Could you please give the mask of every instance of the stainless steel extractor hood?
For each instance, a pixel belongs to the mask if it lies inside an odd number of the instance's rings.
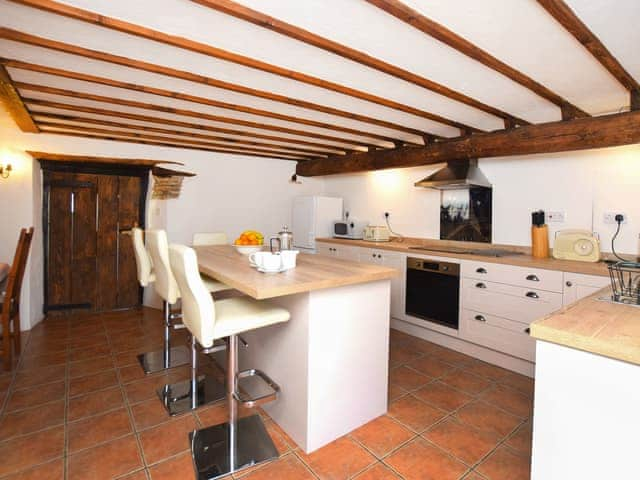
[[[447,162],[446,166],[418,182],[415,183],[415,186],[442,190],[457,189],[475,187],[491,187],[490,183],[484,175],[477,165],[477,159],[471,159],[469,160],[459,160]]]

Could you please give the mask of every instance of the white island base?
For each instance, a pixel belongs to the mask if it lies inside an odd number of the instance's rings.
[[[248,349],[240,348],[240,369],[253,368],[262,370],[281,386],[282,390],[278,400],[263,407],[273,419],[305,452],[309,453],[387,412],[388,355],[390,312],[390,280],[381,280],[273,298],[268,300],[291,311],[291,318],[289,322],[241,334],[249,344]]]
[[[533,429],[532,480],[628,480],[640,478],[640,469],[638,461],[638,440],[640,432],[640,366],[544,341],[537,340],[537,351],[534,422]]]

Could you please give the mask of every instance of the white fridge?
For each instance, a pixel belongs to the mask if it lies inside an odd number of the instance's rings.
[[[300,196],[295,198],[293,202],[292,223],[293,243],[295,248],[307,253],[315,253],[316,249],[316,244],[315,239],[318,237],[329,237],[333,236],[333,222],[342,220],[343,214],[343,198],[319,196]]]

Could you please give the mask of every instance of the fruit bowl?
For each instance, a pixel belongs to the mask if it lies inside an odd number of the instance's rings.
[[[253,253],[261,251],[263,249],[263,245],[234,245],[234,246],[238,252],[244,255],[249,255]]]

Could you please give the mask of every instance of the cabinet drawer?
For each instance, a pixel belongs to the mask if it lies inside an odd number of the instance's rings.
[[[464,278],[462,282],[463,302],[463,308],[482,312],[522,323],[527,324],[557,310],[562,307],[562,294],[541,290],[472,279]]]
[[[563,272],[559,271],[530,268],[512,266],[508,265],[470,261],[463,264],[462,269],[462,276],[465,277],[525,287],[530,287],[539,290],[543,290],[561,293],[563,290]]]
[[[533,362],[535,358],[535,339],[528,334],[528,326],[524,324],[473,310],[465,309],[462,313],[462,322],[464,338],[475,343]]]

